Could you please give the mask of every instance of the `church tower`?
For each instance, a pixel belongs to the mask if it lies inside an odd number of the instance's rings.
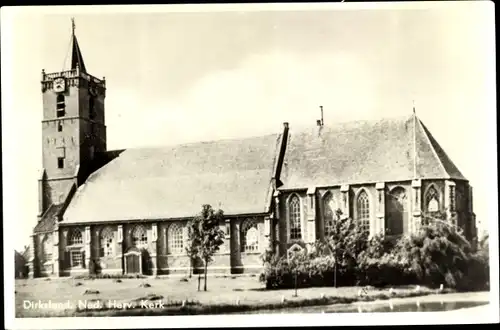
[[[105,79],[99,79],[88,73],[83,58],[75,33],[74,21],[72,21],[71,50],[71,69],[52,73],[47,73],[42,69],[41,82],[41,88],[43,96],[42,141],[43,168],[39,181],[39,221],[50,205],[60,205],[65,201],[73,184],[80,185],[90,173],[95,153],[106,152],[106,132],[104,106],[105,96]]]

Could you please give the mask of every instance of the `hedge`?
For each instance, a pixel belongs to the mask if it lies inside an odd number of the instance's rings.
[[[336,237],[337,241],[317,242],[311,254],[303,253],[289,261],[285,256],[281,257],[266,255],[265,266],[260,278],[269,289],[304,287],[335,286],[335,270],[336,269],[336,286],[368,285],[376,287],[417,284],[437,288],[442,284],[449,288],[461,291],[489,290],[489,259],[487,238],[476,248],[466,240],[458,230],[446,224],[434,223],[424,227],[416,234],[396,239],[381,235],[368,239],[352,231],[344,231],[344,242],[339,242],[339,236]],[[348,221],[343,224],[344,228],[353,228]],[[345,249],[346,241],[351,250]]]

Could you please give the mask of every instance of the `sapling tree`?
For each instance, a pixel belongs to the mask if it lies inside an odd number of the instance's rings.
[[[196,218],[188,224],[188,236],[187,245],[185,249],[187,255],[189,259],[189,278],[193,277],[192,276],[193,270],[195,262],[199,255],[199,248],[200,242],[199,240],[200,236],[197,231],[199,227],[198,221],[199,223],[199,218]]]
[[[207,276],[208,264],[213,261],[213,257],[216,252],[219,251],[220,247],[224,242],[224,231],[220,229],[219,225],[224,219],[224,215],[222,210],[215,211],[210,205],[206,204],[202,206],[201,213],[191,221],[188,226],[189,240],[187,252],[188,250],[193,261],[197,258],[201,258],[204,263],[204,291],[207,291]]]

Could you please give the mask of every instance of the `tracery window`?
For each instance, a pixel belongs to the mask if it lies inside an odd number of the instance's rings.
[[[257,225],[254,220],[250,219],[246,219],[243,223],[241,227],[241,234],[240,238],[241,238],[240,246],[242,252],[255,252],[259,250],[259,236],[258,229]]]
[[[334,227],[334,222],[336,219],[336,212],[338,208],[335,202],[337,202],[336,201],[331,193],[327,193],[323,200],[323,207],[324,231],[325,237],[327,237],[331,235]]]
[[[168,231],[168,253],[171,254],[179,254],[183,253],[184,243],[183,230],[181,226],[177,224],[173,224],[169,226]]]
[[[369,232],[370,228],[370,212],[369,197],[366,191],[364,190],[359,193],[356,203],[356,207],[357,213],[356,211],[357,219],[358,223],[363,229],[364,230]]]
[[[81,246],[83,245],[83,238],[82,233],[78,228],[73,228],[68,234],[68,241],[67,239],[68,244],[67,244],[70,249],[69,254],[70,259],[69,259],[71,267],[82,267],[84,258],[83,253]]]
[[[68,236],[68,245],[71,246],[77,245],[81,245],[83,244],[83,240],[82,233],[80,230],[75,228],[71,230]]]
[[[290,199],[289,206],[289,213],[290,239],[302,239],[301,226],[301,214],[300,201],[299,197],[295,195]]]
[[[132,244],[134,247],[141,248],[147,248],[148,242],[147,237],[147,233],[144,227],[140,225],[138,225],[133,229],[132,234]]]
[[[114,255],[114,242],[115,236],[113,231],[110,227],[106,227],[101,231],[100,236],[100,255],[101,257],[112,256]]]
[[[439,210],[439,196],[437,191],[434,186],[432,186],[428,189],[427,193],[425,201],[426,201],[427,211],[432,213],[434,212],[438,212]]]

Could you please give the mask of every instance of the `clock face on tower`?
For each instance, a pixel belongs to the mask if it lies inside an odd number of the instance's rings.
[[[59,78],[54,79],[53,87],[55,92],[59,93],[60,92],[64,92],[65,90],[65,79],[61,77]]]

